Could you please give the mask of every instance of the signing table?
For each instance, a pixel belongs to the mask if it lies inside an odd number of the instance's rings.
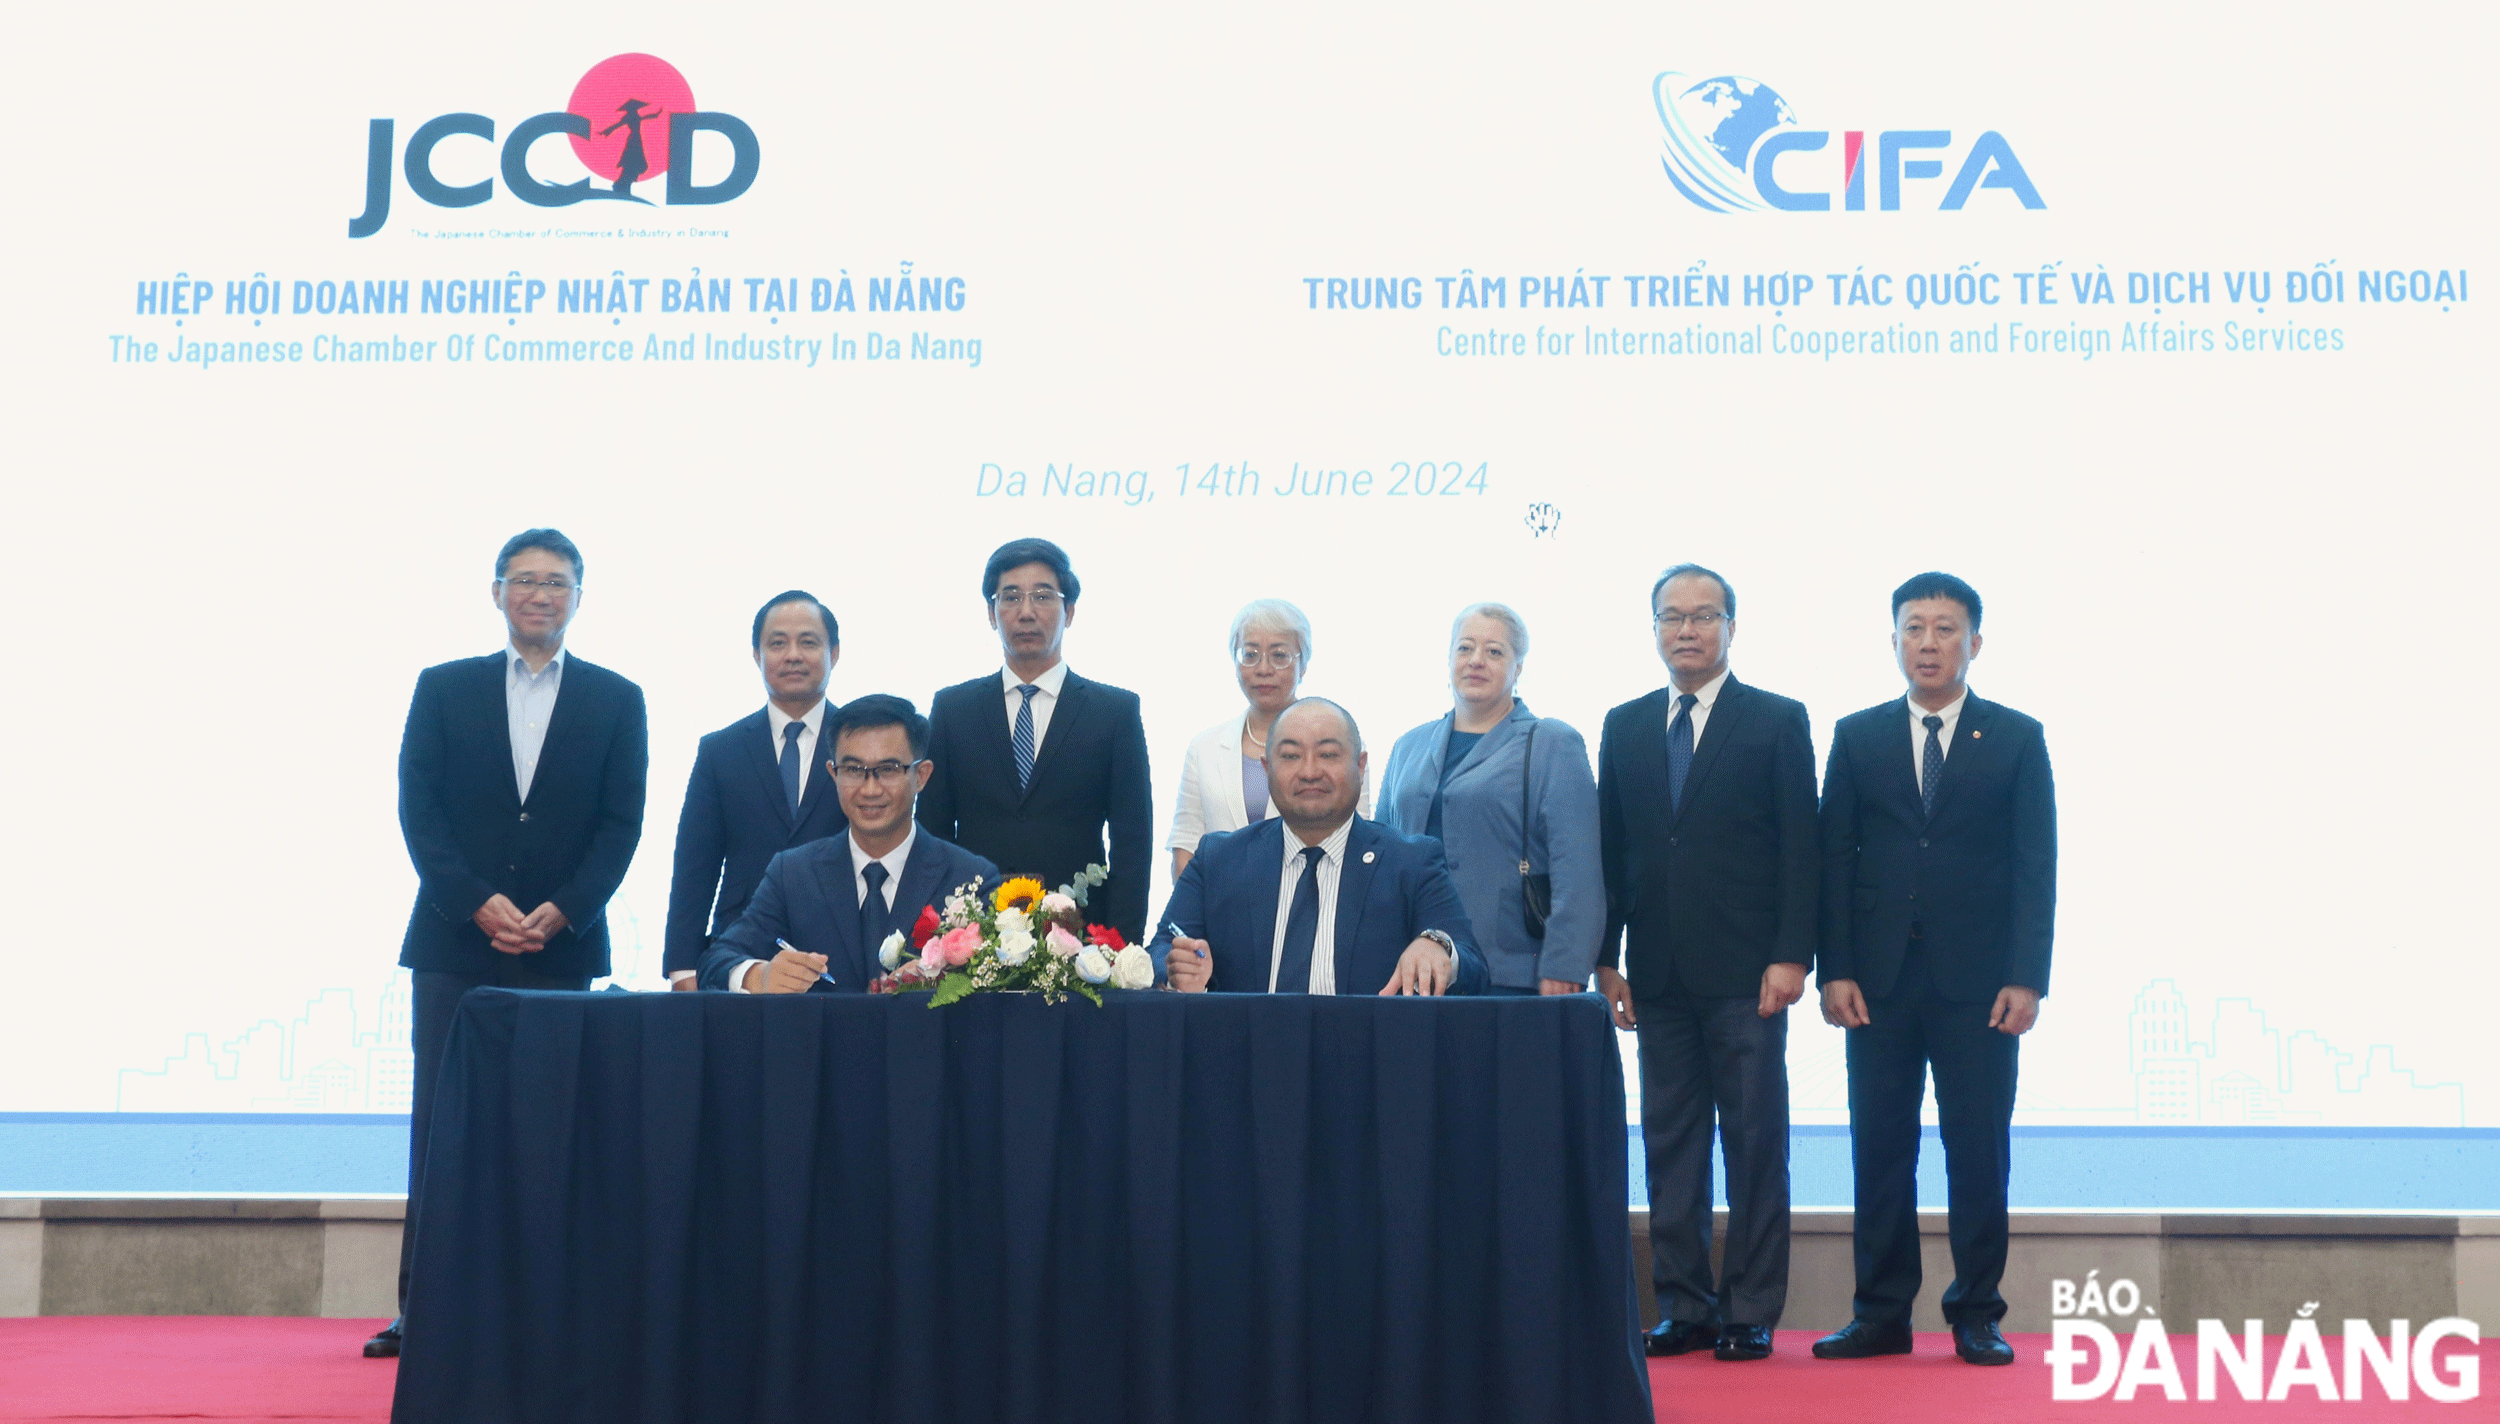
[[[1107,1006],[990,994],[932,1011],[923,998],[479,991],[458,1008],[438,1092],[395,1409],[398,1424],[816,1420],[993,1422],[1602,1421],[1650,1421],[1628,1252],[1625,1102],[1612,1024],[1596,997],[1442,1000],[1109,993]]]

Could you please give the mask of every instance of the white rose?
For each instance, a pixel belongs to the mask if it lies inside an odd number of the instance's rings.
[[[909,953],[906,936],[900,930],[889,934],[880,946],[879,961],[889,973],[897,970]]]
[[[1073,913],[1078,907],[1075,901],[1068,895],[1058,892],[1052,892],[1044,897],[1041,906],[1044,913],[1054,917]]]
[[[1142,947],[1131,945],[1118,951],[1112,962],[1110,983],[1116,988],[1133,990],[1150,988],[1155,980],[1152,959]]]
[[[1002,929],[996,953],[1000,963],[1011,968],[1020,965],[1030,957],[1036,947],[1037,939],[1026,929]]]
[[[1089,946],[1078,954],[1074,962],[1079,976],[1089,984],[1102,984],[1109,979],[1113,971],[1113,961],[1100,947]]]
[[[1032,926],[1031,916],[1026,910],[1012,908],[998,912],[994,921],[995,927],[1002,935],[1012,933],[1030,933]]]

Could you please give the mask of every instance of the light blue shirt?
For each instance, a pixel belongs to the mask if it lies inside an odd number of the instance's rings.
[[[526,803],[542,752],[547,726],[558,699],[565,657],[561,649],[535,674],[516,648],[508,645],[506,691],[508,731],[519,799]]]

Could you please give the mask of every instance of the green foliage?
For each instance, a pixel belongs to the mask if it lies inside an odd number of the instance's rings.
[[[949,973],[944,976],[931,994],[928,1007],[937,1008],[950,1004],[969,996],[973,992],[974,984],[970,975],[961,973]]]

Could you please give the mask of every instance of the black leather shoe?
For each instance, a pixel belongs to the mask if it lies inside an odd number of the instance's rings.
[[[399,1356],[402,1339],[403,1320],[395,1318],[390,1324],[370,1338],[364,1343],[362,1353],[365,1358],[395,1358]]]
[[[1952,1332],[1956,1353],[1964,1362],[1975,1365],[1996,1366],[2009,1365],[2015,1362],[2015,1351],[2004,1338],[1996,1322],[1976,1322],[1953,1325]]]
[[[1770,1327],[1732,1324],[1723,1327],[1719,1334],[1714,1351],[1715,1358],[1722,1361],[1755,1361],[1767,1359],[1773,1351],[1773,1333]]]
[[[1707,1322],[1679,1321],[1664,1321],[1644,1334],[1644,1352],[1651,1356],[1679,1356],[1697,1349],[1710,1347],[1717,1339],[1717,1329]]]
[[[1912,1353],[1912,1333],[1906,1322],[1890,1325],[1881,1325],[1857,1318],[1840,1330],[1817,1341],[1812,1348],[1813,1355],[1820,1359],[1857,1359]]]

